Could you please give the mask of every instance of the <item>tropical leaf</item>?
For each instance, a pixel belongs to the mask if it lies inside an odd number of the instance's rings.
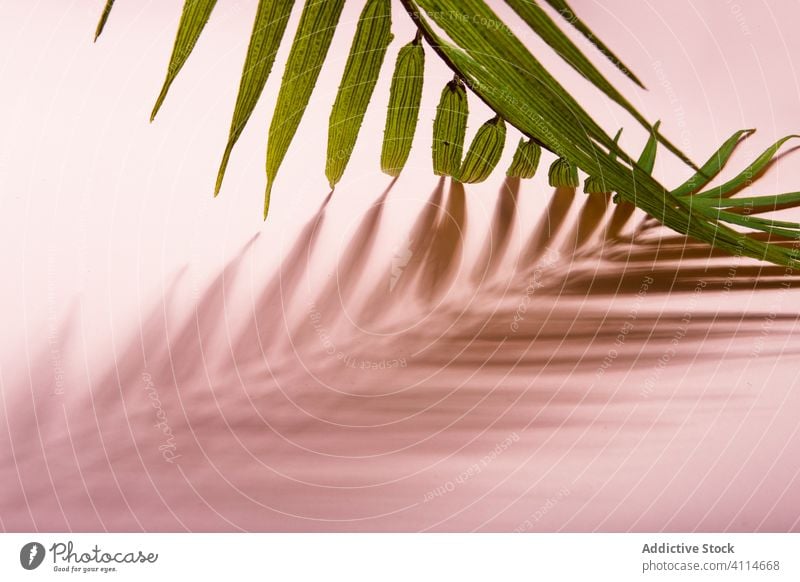
[[[169,89],[194,48],[201,33],[210,17],[212,11],[216,4],[216,0],[185,0],[165,80],[151,114],[151,122],[155,118],[168,93]]]
[[[497,17],[484,3],[476,0],[422,0],[407,3],[417,13],[417,21],[423,25],[432,43],[460,73],[473,91],[481,97],[496,112],[509,121],[513,118],[505,115],[503,110],[521,110],[527,124],[536,124],[537,128],[531,135],[557,154],[567,154],[570,149],[580,149],[587,154],[595,151],[594,139],[610,149],[614,147],[612,140],[527,50],[515,36],[494,26],[475,25],[471,23],[484,21],[497,22]],[[458,44],[457,48],[440,38],[425,22],[421,15],[423,11]],[[570,140],[552,139],[560,134]],[[463,11],[465,18],[452,16]]]
[[[618,91],[600,72],[579,49],[558,27],[555,23],[534,0],[506,0],[506,2],[531,28],[539,36],[563,59],[584,77],[629,113],[642,125],[657,134],[657,126],[651,127],[644,117]],[[631,77],[639,84],[638,79]],[[629,71],[623,67],[623,71]]]
[[[708,160],[702,167],[700,171],[691,177],[671,192],[672,195],[678,197],[691,195],[700,190],[710,182],[720,172],[732,155],[736,148],[742,140],[752,134],[755,130],[754,129],[736,131]]]
[[[610,187],[606,185],[602,175],[589,175],[584,182],[584,193],[591,194],[610,194],[611,192]],[[614,138],[614,143],[618,144],[622,132],[622,128],[620,128]],[[614,150],[608,154],[611,161],[615,160],[616,156]],[[648,145],[653,138],[652,132],[651,137],[648,141]],[[648,146],[647,145],[645,148],[646,151]]]
[[[476,183],[484,181],[491,173],[498,163],[503,151],[506,137],[506,126],[501,117],[497,116],[482,125],[478,130],[469,148],[459,172],[458,180],[464,183]]]
[[[368,0],[361,14],[342,79],[330,117],[326,170],[326,175],[332,189],[341,178],[353,151],[367,107],[374,89],[387,48],[393,37],[391,30],[391,0]]]
[[[306,108],[326,57],[344,5],[344,0],[307,0],[304,7],[285,68],[268,135],[266,161],[267,186],[265,193],[263,215],[266,220],[273,185],[278,172],[296,132]]]
[[[544,0],[558,12],[567,22],[573,26],[603,54],[617,69],[642,88],[645,88],[641,82],[619,58],[599,39],[592,32],[577,16],[569,6],[565,0]]]
[[[719,186],[702,193],[696,194],[696,197],[725,197],[746,186],[752,183],[766,167],[770,164],[782,145],[791,139],[800,137],[797,135],[789,135],[779,140],[767,149],[752,163],[739,174],[732,179]]]
[[[456,78],[447,84],[442,91],[433,125],[432,155],[433,159],[433,170],[436,175],[445,176],[457,176],[459,172],[468,116],[468,105],[466,92],[464,84]]]
[[[424,52],[419,34],[415,40],[400,49],[397,59],[391,86],[381,157],[382,171],[392,176],[398,176],[405,164],[410,152],[418,120],[420,103],[422,94],[424,73]]]
[[[800,204],[800,195],[794,193],[735,199],[730,196],[759,178],[788,137],[775,143],[741,173],[718,187],[702,191],[722,170],[740,142],[754,130],[737,131],[700,169],[696,165],[643,118],[533,0],[506,1],[556,53],[649,130],[650,137],[640,157],[635,161],[607,134],[483,0],[399,0],[419,30],[416,41],[400,51],[393,78],[381,161],[383,170],[396,175],[408,158],[418,118],[422,76],[409,73],[422,65],[421,37],[456,75],[442,93],[433,126],[433,173],[474,181],[485,179],[499,160],[507,123],[524,134],[507,174],[520,177],[534,174],[542,147],[558,156],[548,172],[551,184],[577,187],[579,169],[589,174],[583,190],[591,192],[615,193],[619,211],[628,215],[637,207],[671,229],[729,252],[792,266],[800,266],[800,252],[774,243],[760,233],[741,232],[726,225],[743,226],[770,234],[793,236],[800,231],[799,224],[753,217],[751,213]],[[265,218],[274,181],[307,106],[341,14],[343,0],[307,0],[291,49],[269,131],[266,165]],[[340,180],[352,153],[391,38],[390,0],[368,0],[360,17],[330,119],[326,173],[332,187]],[[265,83],[282,37],[291,2],[260,3],[219,178],[223,176],[227,158]],[[166,77],[153,116],[192,50],[215,5],[215,0],[186,0]],[[668,189],[651,176],[659,142],[697,172],[677,188]],[[466,86],[496,114],[492,122],[480,128],[463,164],[461,159],[468,113]],[[599,41],[563,0],[545,0],[636,83],[638,79]],[[105,11],[97,32],[109,14]],[[257,21],[267,23],[263,33]]]
[[[609,194],[611,193],[601,176],[587,176],[584,182],[583,192],[587,194]]]
[[[526,179],[530,179],[535,175],[541,155],[541,148],[536,142],[522,138],[519,142],[511,163],[506,173],[508,177],[512,177]]]
[[[789,222],[758,218],[753,216],[734,213],[718,209],[707,210],[706,214],[713,216],[720,220],[762,231],[774,235],[783,236],[796,239],[800,239],[800,231],[797,224]]]
[[[695,206],[699,204],[715,208],[746,208],[751,212],[756,212],[774,210],[784,206],[792,205],[800,203],[800,192],[793,192],[783,194],[736,198],[708,198],[697,195],[692,199]]]
[[[607,147],[614,147],[612,141],[566,90],[559,84],[483,0],[417,0],[410,3],[419,5],[428,15],[464,52],[491,67],[502,78],[511,79],[507,70],[516,67],[516,75],[522,73],[540,85],[541,96],[526,96],[525,101],[561,100],[555,104],[562,111],[557,120],[576,125],[576,131],[584,130],[589,137],[601,141]],[[669,141],[659,135],[659,141],[688,165],[697,169],[693,162]],[[486,88],[496,92],[507,91],[514,87],[502,82]],[[651,125],[631,107],[634,117],[651,132]],[[465,14],[463,18],[453,15]]]
[[[423,30],[425,37],[446,62],[466,79],[473,90],[497,113],[520,130],[591,174],[602,173],[606,182],[624,201],[631,202],[670,228],[736,254],[749,256],[782,264],[796,264],[795,253],[776,245],[769,245],[732,230],[715,220],[693,214],[692,209],[638,167],[590,118],[584,123],[585,114],[562,88],[545,72],[540,70],[532,57],[521,56],[519,47],[515,42],[506,40],[508,35],[504,32],[501,38],[491,32],[495,27],[480,27],[482,32],[456,31],[460,44],[471,44],[471,48],[457,47],[441,39],[422,14],[419,4],[424,4],[428,15],[442,9],[442,2],[416,2],[402,0],[409,13]],[[468,12],[465,18],[452,18],[440,25],[443,29],[469,27],[470,16]],[[600,145],[617,152],[624,164],[605,155],[598,149]],[[465,3],[474,4],[474,0]]]
[[[223,180],[225,171],[233,148],[248,121],[265,86],[270,74],[294,4],[294,0],[259,0],[236,101],[228,139],[218,173],[214,194],[218,194]]]
[[[784,194],[737,198],[730,197],[741,189],[750,185],[771,162],[779,149],[785,142],[799,136],[791,135],[779,140],[769,147],[752,163],[739,174],[721,185],[704,192],[686,196],[693,209],[706,216],[729,223],[748,227],[775,235],[786,236],[792,238],[800,238],[800,224],[776,220],[756,218],[750,215],[777,210],[780,207],[795,206],[800,204],[800,193],[793,192]],[[725,209],[742,209],[746,215],[730,212]]]
[[[657,132],[660,125],[660,121],[657,121],[654,125],[650,136],[637,162],[637,164],[641,170],[651,175],[654,168],[657,151]]]
[[[94,39],[96,41],[102,33],[106,24],[114,3],[114,0],[107,0],[97,25],[96,27]]]
[[[555,160],[551,165],[548,172],[548,176],[549,186],[557,188],[563,187],[570,188],[576,188],[579,184],[577,168],[565,158],[562,157]]]

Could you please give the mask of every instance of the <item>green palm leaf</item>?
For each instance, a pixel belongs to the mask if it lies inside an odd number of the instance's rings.
[[[549,5],[559,12],[559,14],[597,48],[599,52],[606,56],[609,61],[631,80],[642,88],[644,87],[640,80],[625,66],[621,59],[614,54],[577,16],[569,6],[565,0],[545,0]]]
[[[503,151],[506,137],[506,126],[502,119],[498,116],[486,122],[478,129],[460,169],[458,177],[459,181],[466,183],[477,183],[486,180],[498,163]]]
[[[673,145],[657,133],[657,126],[651,127],[649,123],[617,90],[600,72],[568,37],[563,33],[534,0],[505,0],[518,15],[560,56],[576,70],[610,98],[622,107],[642,125],[650,131],[655,131],[658,138],[663,143],[671,150],[683,158],[688,159]]]
[[[265,193],[263,216],[267,216],[272,188],[279,169],[297,130],[310,98],[326,57],[344,5],[344,0],[307,0],[305,4],[294,40],[288,57],[268,134],[266,161],[267,186]]]
[[[558,55],[649,130],[650,139],[636,162],[618,144],[619,132],[613,140],[482,0],[399,0],[418,29],[417,40],[400,50],[392,83],[381,161],[383,171],[396,176],[404,165],[415,136],[422,85],[423,56],[420,35],[456,76],[442,92],[433,125],[433,173],[473,181],[484,180],[497,164],[505,137],[505,122],[523,133],[507,175],[523,178],[534,174],[543,147],[557,155],[548,175],[554,185],[577,187],[579,169],[588,174],[585,192],[616,192],[615,200],[628,215],[636,206],[668,227],[733,253],[793,266],[799,264],[799,252],[731,228],[727,224],[794,238],[800,231],[799,224],[753,217],[751,213],[800,204],[799,193],[731,198],[740,189],[758,179],[790,136],[778,141],[739,174],[718,187],[702,191],[724,167],[740,142],[754,130],[743,130],[730,137],[700,169],[659,133],[659,124],[649,125],[534,0],[505,0]],[[307,0],[289,55],[268,136],[266,168],[265,218],[274,181],[303,115],[325,59],[342,10],[343,0]],[[391,38],[390,0],[367,0],[360,18],[330,118],[326,173],[332,187],[340,180],[352,153]],[[292,1],[260,2],[217,186],[217,191],[231,151],[266,82],[285,29]],[[215,5],[215,0],[186,0],[164,84],[153,111],[155,115],[175,78],[194,47]],[[651,176],[659,142],[697,172],[677,188],[668,189]],[[468,113],[466,87],[491,108],[496,117],[479,129],[463,163],[461,159]],[[545,0],[634,82],[642,84],[572,11],[564,0]],[[114,1],[109,0],[96,30],[99,35]]]
[[[753,216],[734,213],[719,209],[707,210],[705,213],[730,223],[748,227],[757,230],[769,233],[773,235],[784,236],[789,238],[800,239],[800,231],[797,224],[789,222],[758,218]]]
[[[548,172],[548,182],[551,187],[560,188],[576,188],[579,184],[578,172],[576,167],[565,158],[562,157],[557,159],[552,163]]]
[[[584,192],[588,194],[611,194],[610,185],[607,185],[603,179],[602,175],[589,175],[584,182]],[[623,131],[621,127],[617,132],[614,138],[614,143],[618,144],[622,131]],[[652,132],[645,148],[645,152],[650,146],[651,142],[655,142]],[[616,159],[616,156],[614,150],[608,154],[612,162]],[[644,157],[644,150],[640,159]]]
[[[575,129],[611,148],[615,147],[611,139],[534,57],[523,44],[502,22],[483,0],[420,0],[412,3],[421,6],[434,22],[468,55],[481,61],[500,77],[509,81],[522,74],[538,86],[538,94],[525,96],[525,101],[537,106],[547,101],[558,110],[558,116],[552,120],[575,125]],[[691,167],[695,167],[691,160],[669,142],[659,136],[662,143]],[[497,92],[515,89],[506,82],[484,88]],[[637,112],[635,118],[651,131],[650,125]],[[453,14],[463,13],[467,18],[454,18]],[[482,23],[497,23],[489,26]]]
[[[368,0],[360,16],[353,42],[342,79],[330,117],[326,172],[331,188],[335,186],[341,178],[353,151],[364,116],[379,74],[386,50],[393,37],[391,30],[391,7],[390,0]]]
[[[466,91],[462,82],[457,78],[448,83],[442,91],[433,125],[432,155],[433,159],[433,170],[436,175],[447,176],[457,176],[459,172],[468,116],[468,105]]]
[[[114,0],[107,0],[100,18],[96,27],[94,40],[96,41],[103,31],[106,24],[114,3]]]
[[[713,208],[746,208],[752,212],[756,212],[774,210],[782,206],[792,205],[800,203],[800,192],[793,192],[783,194],[736,198],[706,198],[696,195],[693,199],[693,205],[706,205]]]
[[[381,157],[382,171],[392,176],[398,176],[408,159],[417,125],[424,78],[424,52],[419,34],[416,39],[399,50],[391,86]]]
[[[636,164],[647,174],[651,174],[654,168],[657,151],[657,132],[660,125],[660,121],[654,124],[651,134]]]
[[[519,142],[513,157],[512,162],[507,171],[507,176],[525,179],[530,179],[535,175],[541,155],[541,147],[535,142],[531,140],[525,140],[523,137]]]
[[[216,0],[186,0],[184,5],[167,71],[166,77],[151,114],[151,121],[155,118],[173,82],[193,50],[200,35],[210,17],[212,11],[216,4]]]
[[[470,20],[469,16],[440,23],[443,29],[456,28],[454,36],[472,47],[454,46],[441,39],[430,26],[411,0],[402,0],[435,49],[468,80],[470,87],[495,111],[523,132],[592,174],[602,173],[607,184],[624,200],[635,204],[670,228],[736,254],[742,254],[783,264],[795,262],[794,253],[775,245],[769,245],[733,231],[714,220],[692,214],[692,209],[675,197],[665,201],[668,191],[640,168],[583,112],[565,91],[545,72],[532,68],[539,64],[530,55],[524,56],[516,42],[508,41],[506,32],[496,34],[488,27],[481,27],[481,31],[459,30]],[[442,2],[418,2],[433,14],[442,9]],[[602,154],[600,145],[617,152],[625,165]],[[465,3],[474,4],[474,0]]]
[[[702,167],[700,171],[691,177],[671,192],[672,195],[677,197],[691,195],[700,190],[712,180],[723,168],[732,155],[736,148],[742,140],[752,134],[755,130],[754,129],[736,131],[708,160]]]
[[[779,140],[767,149],[751,164],[735,177],[721,185],[703,193],[696,194],[697,197],[724,197],[739,189],[748,185],[770,164],[782,145],[791,139],[800,137],[797,135],[789,135]]]
[[[219,192],[233,147],[241,134],[252,113],[268,79],[295,0],[259,0],[235,106],[228,139],[218,173],[214,192],[215,197]]]

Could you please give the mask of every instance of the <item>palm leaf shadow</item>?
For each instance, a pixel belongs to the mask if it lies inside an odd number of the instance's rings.
[[[10,447],[2,447],[5,489],[0,505],[6,529],[40,528],[50,530],[146,529],[283,530],[309,528],[309,522],[272,507],[304,508],[310,495],[317,501],[310,514],[328,520],[313,523],[321,529],[403,529],[425,521],[426,506],[410,521],[349,519],[373,510],[358,487],[360,474],[384,481],[394,468],[420,459],[453,457],[456,466],[465,459],[455,452],[472,440],[487,447],[525,426],[542,443],[557,429],[590,429],[592,419],[570,411],[605,407],[632,407],[642,400],[641,383],[654,374],[677,332],[687,327],[669,366],[688,370],[698,357],[742,362],[762,335],[765,317],[772,321],[772,338],[789,337],[795,316],[751,311],[721,313],[698,303],[686,327],[684,304],[702,278],[707,287],[734,292],[771,289],[786,282],[782,268],[738,265],[729,288],[731,257],[676,260],[676,249],[695,245],[683,237],[634,242],[621,240],[592,245],[613,219],[587,202],[570,223],[574,191],[556,192],[546,215],[519,251],[521,256],[560,241],[559,233],[568,232],[559,259],[504,274],[511,280],[503,296],[491,282],[475,284],[473,262],[463,242],[468,235],[508,241],[518,216],[498,201],[490,233],[477,233],[467,219],[463,185],[451,183],[444,208],[444,182],[440,181],[414,223],[415,257],[390,293],[390,267],[377,284],[357,271],[360,260],[379,254],[388,266],[393,252],[378,243],[387,219],[382,210],[388,191],[367,209],[339,258],[344,285],[325,287],[311,298],[319,303],[337,291],[366,328],[381,316],[402,331],[380,336],[347,327],[347,321],[326,320],[328,335],[344,358],[329,352],[311,321],[287,321],[285,311],[307,312],[306,296],[298,292],[313,254],[324,239],[325,203],[302,228],[277,269],[250,302],[241,300],[246,261],[257,254],[256,238],[244,245],[182,315],[184,275],[179,273],[142,320],[141,325],[85,394],[73,389],[60,408],[49,405],[53,383],[52,345],[36,354],[32,382],[6,402]],[[151,380],[186,463],[176,467],[160,458],[165,435],[154,429],[154,410],[146,378]],[[375,504],[404,501],[437,485],[427,473],[376,494]],[[671,376],[659,375],[647,402],[695,405],[694,395],[671,393]],[[675,298],[675,309],[651,308],[643,301],[632,318],[631,307],[645,280],[651,280],[646,294],[669,293]],[[760,347],[759,357],[791,357],[799,347],[774,341]],[[72,312],[59,333],[65,358],[76,348],[71,333],[80,314]],[[407,367],[368,371],[348,366],[350,361],[377,363],[405,359]],[[504,253],[492,252],[488,272],[505,273],[494,261],[515,261],[508,244]],[[653,425],[634,418],[618,429],[642,432]],[[448,301],[453,287],[471,294],[470,301]],[[725,396],[703,395],[704,406],[718,406]],[[615,343],[628,322],[632,324],[621,347]],[[233,310],[246,317],[237,331]],[[388,448],[390,464],[378,462]],[[324,306],[325,314],[336,314],[333,304]],[[604,367],[613,348],[613,366]]]

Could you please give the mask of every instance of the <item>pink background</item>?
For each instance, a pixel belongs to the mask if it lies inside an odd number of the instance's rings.
[[[451,75],[428,50],[420,127],[408,167],[390,190],[378,160],[391,70],[397,49],[414,35],[397,2],[392,45],[350,166],[331,199],[323,171],[327,121],[361,3],[349,2],[315,94],[276,184],[269,222],[260,221],[266,132],[289,45],[283,47],[265,92],[233,155],[221,196],[211,198],[256,0],[222,1],[153,125],[146,122],[163,77],[182,3],[119,0],[97,45],[90,42],[103,1],[0,0],[0,220],[3,326],[0,342],[0,526],[5,530],[201,530],[796,531],[800,520],[796,315],[793,284],[779,269],[690,249],[677,261],[685,242],[666,231],[650,230],[634,244],[602,237],[610,214],[578,193],[553,193],[546,183],[547,154],[537,177],[516,189],[502,179],[519,135],[512,130],[499,169],[487,182],[461,189],[438,183],[430,168],[430,125],[441,88]],[[685,151],[701,162],[737,128],[759,128],[732,160],[727,176],[800,124],[800,87],[792,56],[800,53],[797,3],[756,1],[650,2],[572,0],[573,7],[650,88],[639,92],[580,40],[580,45],[634,103]],[[561,62],[498,2],[490,2],[610,132],[624,125],[623,148],[638,153],[647,135]],[[758,182],[758,193],[797,190],[800,172],[788,157]],[[661,153],[654,173],[669,186],[688,177],[679,162]],[[167,462],[156,414],[163,410],[177,457]],[[472,96],[469,137],[491,114]],[[613,344],[628,320],[633,325],[621,347]],[[375,363],[375,369],[350,368],[349,361]],[[401,359],[403,368],[379,368]]]

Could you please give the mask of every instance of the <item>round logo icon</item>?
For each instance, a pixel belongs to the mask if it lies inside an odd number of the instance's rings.
[[[41,565],[45,557],[45,549],[43,545],[37,542],[29,542],[23,546],[20,552],[20,562],[23,568],[27,570],[32,570]]]

